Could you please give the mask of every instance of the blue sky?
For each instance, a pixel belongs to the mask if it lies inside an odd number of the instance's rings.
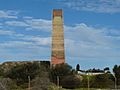
[[[51,56],[51,46],[52,18],[52,10],[61,8],[64,12],[64,24],[65,40],[66,62],[74,67],[75,67],[75,65],[79,63],[81,67],[81,69],[98,68],[103,69],[104,67],[108,67],[112,68],[115,64],[120,64],[120,9],[120,0],[0,0],[0,61],[2,62],[9,61],[32,60],[50,60]]]

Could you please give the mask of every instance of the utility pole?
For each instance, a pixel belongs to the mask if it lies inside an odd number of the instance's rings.
[[[113,75],[115,80],[115,90],[117,89],[117,79],[115,75]]]
[[[28,90],[32,90],[30,88],[30,76],[28,76]]]
[[[87,73],[87,77],[88,81],[87,79],[88,83],[87,81],[88,85],[88,90],[90,90],[90,85],[89,80],[90,82],[89,77],[89,73]]]
[[[59,88],[59,76],[57,76],[57,85]]]

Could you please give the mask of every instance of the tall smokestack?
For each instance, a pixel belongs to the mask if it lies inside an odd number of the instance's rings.
[[[51,60],[51,64],[54,65],[58,64],[65,63],[65,57],[64,42],[64,36],[63,21],[63,16],[62,9],[54,9],[53,12],[52,27],[53,25],[52,36],[52,49]]]

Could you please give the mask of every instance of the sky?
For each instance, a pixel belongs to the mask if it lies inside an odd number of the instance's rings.
[[[120,65],[120,10],[120,0],[0,0],[0,62],[12,61],[41,60],[50,60],[51,58],[51,47],[52,25],[52,10],[55,9],[63,9],[64,23],[65,48],[66,62],[66,63],[70,64],[74,69],[76,65],[76,64],[80,64],[80,68],[83,69],[90,69],[94,68],[98,69],[98,68],[102,69],[106,67],[110,67],[112,69],[115,64]]]

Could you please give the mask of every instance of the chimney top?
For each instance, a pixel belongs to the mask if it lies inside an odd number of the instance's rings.
[[[53,17],[57,16],[61,16],[62,18],[62,9],[53,9]]]

